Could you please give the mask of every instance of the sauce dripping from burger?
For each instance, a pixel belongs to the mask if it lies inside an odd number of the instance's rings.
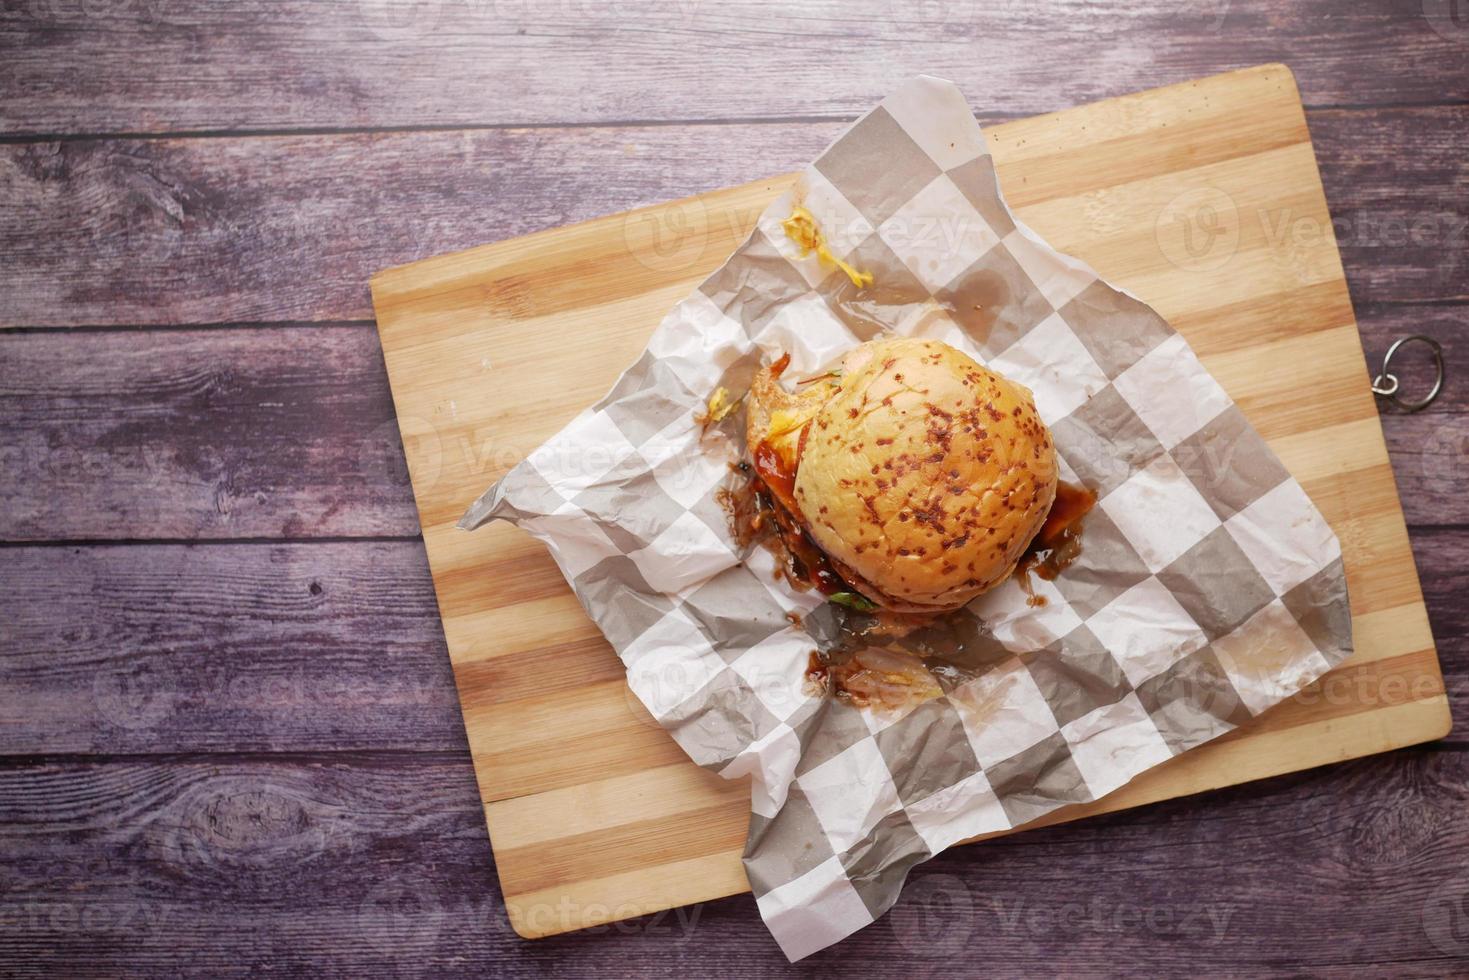
[[[769,442],[761,442],[756,450],[754,458],[754,467],[759,480],[788,508],[794,508],[794,492],[795,480],[794,473],[790,472],[777,452]]]
[[[732,532],[738,546],[743,548],[757,541],[764,541],[781,558],[785,577],[798,590],[814,588],[826,596],[853,591],[834,569],[824,552],[812,541],[796,519],[798,511],[794,495],[794,475],[776,450],[766,442],[757,447],[753,464],[741,463],[733,469],[747,477],[743,484],[721,490],[717,498],[729,515]],[[804,429],[797,453],[804,447]]]
[[[1097,494],[1088,488],[1059,481],[1054,503],[1043,524],[1017,565],[1015,574],[1022,589],[1028,597],[1027,604],[1033,607],[1045,606],[1046,596],[1036,594],[1029,576],[1032,572],[1043,580],[1051,581],[1074,562],[1082,550],[1081,536],[1083,528],[1083,520],[1096,504]]]
[[[776,524],[785,553],[787,578],[798,586],[814,587],[825,596],[852,590],[835,571],[826,555],[812,540],[796,519],[798,509],[794,495],[795,478],[780,455],[767,443],[760,443],[755,454],[755,478],[757,499],[763,492],[772,497],[771,516]],[[797,450],[798,460],[805,443],[809,422],[802,431]]]

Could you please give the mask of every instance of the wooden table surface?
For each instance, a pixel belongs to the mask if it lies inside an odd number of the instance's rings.
[[[520,0],[17,0],[0,5],[0,789],[0,976],[280,974],[357,977],[838,974],[858,969],[881,976],[1224,972],[1465,976],[1469,964],[1469,328],[1469,18],[1454,1],[1087,3]],[[1384,425],[1458,725],[1443,742],[952,851],[916,869],[900,907],[853,939],[789,968],[746,895],[530,944],[511,933],[499,895],[368,299],[368,275],[389,265],[800,167],[899,79],[920,70],[956,80],[988,123],[1267,61],[1289,63],[1301,89],[1369,361],[1403,333],[1426,332],[1444,342],[1451,380],[1442,399],[1417,416],[1384,409]]]

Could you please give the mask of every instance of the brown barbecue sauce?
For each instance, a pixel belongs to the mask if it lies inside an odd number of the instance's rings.
[[[784,552],[786,576],[798,587],[813,587],[826,596],[852,590],[835,571],[826,555],[815,543],[797,521],[798,507],[794,495],[795,477],[779,454],[767,443],[762,442],[755,452],[755,492],[758,500],[763,494],[770,503],[770,517],[775,523]],[[810,422],[802,430],[797,449],[797,462],[803,450]]]
[[[794,491],[794,476],[776,451],[766,442],[757,447],[753,467],[743,461],[732,468],[746,479],[718,492],[718,499],[728,515],[733,538],[741,550],[756,542],[766,544],[782,561],[782,574],[800,591],[813,588],[825,595],[854,591],[836,572],[825,554],[798,523]],[[804,429],[797,453],[804,448]]]
[[[1082,551],[1082,534],[1084,518],[1095,506],[1097,498],[1096,492],[1085,487],[1064,482],[1058,482],[1055,500],[1042,526],[1016,566],[1015,575],[1019,584],[1028,597],[1027,604],[1033,607],[1045,606],[1046,598],[1036,593],[1029,576],[1033,573],[1043,580],[1053,580],[1079,557]]]

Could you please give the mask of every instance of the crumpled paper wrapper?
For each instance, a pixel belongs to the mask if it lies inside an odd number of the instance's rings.
[[[923,75],[906,83],[850,128],[775,202],[733,256],[669,314],[613,390],[512,470],[468,510],[462,527],[508,519],[545,541],[584,606],[625,662],[630,688],[695,761],[728,777],[752,776],[753,811],[744,864],[764,920],[789,959],[800,959],[871,923],[895,902],[910,868],[956,842],[1025,824],[1061,806],[1098,799],[1155,765],[1241,725],[1321,675],[1351,652],[1350,616],[1338,541],[1317,510],[1183,340],[1149,307],[1048,246],[1013,217],[1001,196],[981,132],[957,88]],[[903,640],[916,654],[950,665],[946,694],[905,712],[878,713],[812,693],[803,681],[812,648],[831,642],[840,611],[777,580],[774,557],[761,547],[741,555],[716,496],[740,447],[723,432],[702,438],[696,416],[719,385],[742,393],[759,363],[791,352],[790,378],[816,372],[882,331],[939,338],[1029,387],[1056,440],[1063,478],[1096,489],[1100,502],[1086,520],[1081,558],[1054,580],[1034,582],[1047,604],[1035,609],[1012,579],[945,623]],[[798,203],[812,212],[836,255],[876,278],[866,290],[787,239],[779,223]]]

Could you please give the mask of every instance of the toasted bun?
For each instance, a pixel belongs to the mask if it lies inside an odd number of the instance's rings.
[[[1051,435],[1036,411],[1030,392],[942,342],[906,338],[871,341],[849,353],[840,387],[814,415],[796,474],[794,495],[810,536],[837,563],[880,594],[868,596],[883,606],[940,610],[958,607],[1008,577],[1048,514],[1056,492],[1057,470]]]

